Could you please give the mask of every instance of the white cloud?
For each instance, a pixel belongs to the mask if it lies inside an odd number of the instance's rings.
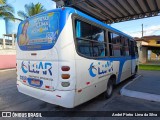
[[[160,25],[154,26],[156,25],[152,26],[149,27],[145,28],[144,27],[144,31],[143,35],[145,36],[154,35],[155,32],[160,31]],[[132,36],[133,37],[141,37],[142,35],[142,31],[129,31],[131,32],[126,31],[124,32]]]

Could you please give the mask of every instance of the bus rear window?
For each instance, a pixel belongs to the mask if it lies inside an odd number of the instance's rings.
[[[59,22],[60,14],[57,12],[49,12],[51,13],[47,13],[39,15],[36,16],[28,19],[24,21],[19,25],[17,37],[18,46],[19,46],[21,50],[42,50],[51,49],[54,45],[55,44],[57,39],[59,35]]]

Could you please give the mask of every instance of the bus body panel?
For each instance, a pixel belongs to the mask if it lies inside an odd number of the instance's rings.
[[[106,59],[101,60],[97,59],[89,59],[82,57],[77,54],[76,55],[76,59],[75,57],[76,63],[76,76],[77,74],[76,81],[76,85],[75,102],[75,106],[76,106],[89,100],[95,97],[104,92],[107,88],[107,84],[109,79],[113,74],[117,76],[118,79],[118,74],[120,62],[119,61],[115,61],[110,59],[104,60]]]
[[[19,91],[20,92],[29,96],[32,96],[33,97],[49,103],[62,106],[68,108],[73,108],[74,106],[74,100],[75,92],[74,90],[68,91],[57,91],[59,90],[51,91],[47,91],[39,89],[33,87],[29,87],[29,86],[23,84],[22,82],[18,81],[17,82],[17,87]]]
[[[18,75],[17,80],[18,88],[19,92],[23,93],[41,100],[54,104],[69,108],[73,108],[75,106],[74,103],[76,81],[75,72],[75,61],[74,57],[75,51],[75,46],[73,38],[73,34],[71,15],[70,15],[62,31],[61,32],[57,41],[53,48],[48,50],[34,51],[22,51],[18,48],[17,47],[18,52],[17,57],[17,70]],[[36,73],[37,69],[32,69],[35,68],[31,65],[37,65],[41,64],[41,62],[44,67],[45,63],[49,63],[53,64],[51,69],[52,75],[50,79],[53,79],[53,81],[45,80],[41,80],[43,81],[43,85],[41,87],[33,86],[28,83],[29,82],[23,83],[23,78],[28,79],[28,76],[41,78],[49,77],[50,74],[48,70],[46,75],[43,75],[43,69],[40,71],[38,68],[40,74]],[[71,67],[69,71],[62,71],[62,66],[67,66]],[[62,74],[69,74],[70,78],[66,80],[61,77]],[[62,86],[62,82],[69,82],[70,85],[68,87],[64,87]],[[32,68],[28,70],[28,68],[25,68],[26,64],[29,64],[30,63]],[[51,86],[52,84],[52,89],[46,89],[45,86]],[[34,56],[31,56],[31,53],[35,53],[38,55]],[[22,62],[24,65],[24,71],[23,73],[22,66]],[[24,73],[26,69],[27,71],[28,72]],[[69,50],[73,49],[73,51]],[[69,51],[71,52],[66,52]]]
[[[138,65],[139,63],[138,58],[134,58],[130,61],[132,61],[131,64],[131,70],[132,68],[131,72],[132,70],[132,75],[134,75],[136,71],[135,72],[136,66],[138,70]]]
[[[83,103],[88,101],[104,92],[106,90],[107,86],[107,78],[106,80],[102,80],[101,82],[94,83],[90,85],[89,85],[86,87],[82,89],[77,89],[75,95],[75,106],[77,106]]]
[[[24,51],[20,50],[19,46],[16,47],[17,51],[16,57],[17,61],[17,80],[20,80],[21,82],[26,81],[25,84],[33,87],[37,87],[39,89],[53,90],[56,89],[58,76],[58,54],[56,49],[54,48],[50,50],[34,51]],[[39,87],[35,85],[31,84],[31,79],[40,80],[41,84]],[[45,86],[49,86],[49,88],[45,88]],[[32,54],[36,54],[37,55],[32,55]]]
[[[59,37],[55,46],[59,54],[58,55],[59,61],[58,59],[59,65],[59,70],[58,68],[59,74],[59,80],[58,78],[59,84],[57,84],[57,90],[75,90],[76,82],[75,65],[75,45],[74,43],[72,23],[71,14],[70,14],[67,20],[63,30],[62,31]],[[70,76],[70,78],[68,79],[62,79],[62,74],[69,74]],[[62,66],[67,66],[71,69],[68,71],[62,71]],[[67,87],[63,87],[61,83],[63,82],[68,82],[70,85]]]
[[[57,9],[54,11],[60,11],[60,26],[59,35],[54,46],[50,49],[42,50],[34,50],[26,51],[28,50],[22,51],[19,47],[16,41],[17,49],[17,86],[19,91],[25,94],[47,102],[69,108],[72,108],[91,99],[104,92],[107,88],[107,84],[109,79],[112,75],[116,75],[116,84],[117,84],[129,77],[130,77],[137,64],[137,59],[132,60],[131,56],[125,57],[111,57],[107,56],[103,58],[87,58],[79,54],[76,49],[76,43],[74,33],[74,28],[72,18],[73,13],[83,17],[98,24],[118,33],[125,35],[130,38],[131,37],[97,20],[74,9],[70,8],[63,9]],[[69,70],[65,71],[61,70],[64,65],[70,68]],[[66,74],[70,76],[68,79],[63,79],[62,75]],[[40,86],[32,85],[36,84],[36,80],[40,81]],[[64,86],[67,82],[68,86]],[[42,17],[45,13],[42,13]],[[33,79],[33,84],[31,83]],[[26,79],[26,82],[23,81]]]
[[[17,79],[22,82],[22,83],[31,87],[36,87],[38,89],[51,90],[51,91],[56,89],[58,77],[58,62],[56,61],[39,61],[23,60],[17,60],[17,70],[18,74]]]
[[[120,81],[122,81],[130,77],[131,75],[131,60],[126,60],[126,61],[123,66],[122,72],[121,75],[122,73]]]

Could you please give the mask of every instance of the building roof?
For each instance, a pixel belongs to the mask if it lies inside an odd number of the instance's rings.
[[[139,38],[135,37],[137,38],[133,38],[137,41],[146,41],[147,42],[149,40],[160,40],[160,34],[159,36],[153,35],[151,36],[145,36],[141,38]]]
[[[98,19],[107,23],[119,22],[143,18],[156,16],[160,15],[160,0],[70,0],[72,1],[69,6],[71,6],[84,12]]]
[[[144,36],[143,39],[148,40],[154,40],[152,39],[156,40],[160,40],[160,35],[158,36],[155,35],[151,36]]]

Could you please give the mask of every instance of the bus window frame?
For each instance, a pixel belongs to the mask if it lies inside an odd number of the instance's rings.
[[[109,48],[109,44],[113,45],[111,44],[113,43],[109,43],[108,33],[110,32],[118,35],[121,37],[126,37],[128,40],[128,48],[130,49],[130,46],[129,48],[131,41],[136,42],[132,37],[127,36],[124,34],[119,33],[115,31],[114,31],[111,29],[104,27],[103,26],[96,23],[84,17],[78,15],[74,13],[73,13],[71,17],[72,19],[72,26],[73,32],[74,42],[77,54],[80,56],[84,57],[85,58],[91,59],[106,58],[106,57],[113,58],[118,58],[131,57],[132,55],[130,54],[130,50],[129,51],[129,55],[122,56],[124,55],[116,56],[110,56],[110,52],[111,52]],[[102,43],[106,43],[107,46],[104,48],[108,50],[104,52],[108,52],[107,53],[105,56],[99,57],[101,56],[97,57],[90,57],[82,54],[78,51],[76,37],[75,22],[77,20],[81,20],[79,21],[85,22],[94,26],[100,28],[104,30],[104,41],[106,41]],[[121,43],[120,46],[121,48]]]
[[[109,56],[110,58],[121,58],[121,57],[126,57],[126,56],[122,56],[121,54],[120,56],[114,56],[113,50],[112,50],[112,53],[113,55],[112,56],[110,56],[110,53],[111,52],[109,48]],[[110,30],[110,29],[108,30],[108,35],[110,31],[110,33],[113,33],[119,35],[120,37],[125,36],[120,34],[121,34],[114,31],[113,30]],[[110,44],[111,46],[113,46],[113,43],[111,42],[111,43],[109,43],[109,40],[108,40],[108,46]],[[119,45],[121,47],[121,44]],[[109,39],[109,38],[108,38]]]
[[[83,17],[76,14],[72,14],[71,19],[72,17],[72,26],[73,32],[74,42],[77,54],[82,57],[90,59],[97,59],[109,57],[108,41],[108,37],[107,39],[106,34],[108,31],[106,28],[88,19]],[[104,32],[104,42],[101,42],[101,43],[106,44],[105,47],[105,54],[106,52],[105,56],[92,57],[88,56],[87,56],[83,54],[78,51],[77,39],[76,35],[75,22],[77,20],[78,20],[89,24],[99,28],[103,30]],[[85,39],[83,38],[81,39],[86,40],[94,42],[98,42],[99,44],[100,42],[89,39]]]
[[[128,39],[128,45],[129,51],[129,55],[122,56],[124,55],[118,56],[113,56],[115,55],[111,56],[110,57],[110,52],[111,52],[109,48],[109,57],[114,58],[118,58],[127,57],[131,57],[132,56],[130,52],[130,47],[129,47],[131,43],[131,41],[136,42],[132,37],[127,37],[127,36],[116,32],[112,30],[108,29],[108,31],[107,35],[110,33],[108,32],[113,33],[119,35],[119,36],[124,37]],[[108,40],[108,45],[111,44],[112,46],[112,43],[109,43],[109,37]],[[121,43],[120,46],[122,46]],[[112,53],[113,53],[113,52],[112,51]]]

